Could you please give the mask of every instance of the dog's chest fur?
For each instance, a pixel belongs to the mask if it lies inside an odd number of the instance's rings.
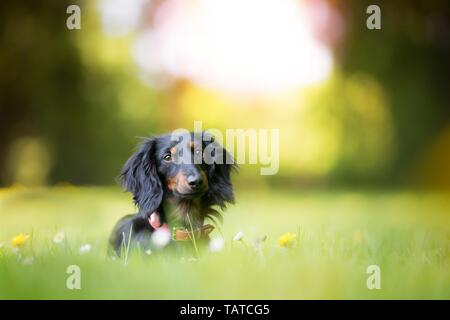
[[[193,228],[197,228],[202,226],[204,222],[205,218],[207,214],[207,210],[202,206],[200,199],[180,199],[169,197],[164,201],[163,205],[166,216],[169,221],[173,223],[182,225],[184,227],[190,227],[191,223]]]

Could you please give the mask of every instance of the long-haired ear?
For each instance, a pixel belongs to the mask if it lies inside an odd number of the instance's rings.
[[[214,204],[219,205],[223,210],[227,203],[234,203],[234,195],[231,180],[231,172],[237,169],[237,166],[231,154],[212,138],[210,143],[208,143],[208,148],[214,149],[214,163],[209,165],[208,175],[209,187],[208,195]]]
[[[161,182],[158,175],[154,156],[155,148],[156,148],[154,139],[146,139],[139,147],[138,151],[133,154],[127,161],[124,166],[119,177],[120,180],[125,190],[132,193],[135,203],[139,209],[139,214],[147,216],[157,210],[161,203],[163,196],[163,190]]]

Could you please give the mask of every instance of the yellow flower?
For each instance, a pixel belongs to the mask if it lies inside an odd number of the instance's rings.
[[[291,247],[293,244],[296,237],[296,235],[288,232],[280,237],[278,241],[278,244],[283,247]]]
[[[26,242],[29,238],[30,236],[22,233],[14,237],[11,241],[12,246],[15,247],[22,247]]]

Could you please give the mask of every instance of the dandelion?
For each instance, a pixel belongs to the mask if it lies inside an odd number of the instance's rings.
[[[211,239],[209,243],[209,250],[212,252],[217,252],[222,250],[224,246],[224,239],[221,237],[216,237],[212,239]]]
[[[244,233],[241,231],[240,231],[237,233],[236,234],[233,239],[235,241],[241,241],[243,239]]]
[[[14,248],[18,248],[24,246],[29,238],[30,238],[30,236],[22,233],[16,236],[11,240],[11,244]]]
[[[55,234],[55,236],[53,238],[53,242],[56,244],[60,244],[64,241],[65,237],[65,233],[62,231]]]
[[[278,244],[283,247],[291,247],[293,244],[296,237],[296,235],[289,232],[279,237]]]
[[[169,244],[169,243],[171,239],[171,235],[170,231],[166,228],[159,228],[159,229],[152,233],[151,238],[152,241],[155,246],[159,248],[162,248]]]
[[[93,247],[89,244],[85,244],[81,246],[80,246],[79,250],[79,254],[85,254],[90,252],[92,248]]]

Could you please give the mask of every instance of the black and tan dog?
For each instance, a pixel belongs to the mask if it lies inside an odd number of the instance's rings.
[[[212,136],[204,133],[187,133],[182,135],[169,134],[146,139],[140,146],[137,152],[132,155],[125,164],[119,178],[125,190],[132,193],[134,201],[139,211],[135,214],[125,216],[116,224],[110,239],[110,244],[119,256],[124,245],[128,245],[128,238],[132,245],[138,244],[144,248],[151,247],[150,237],[153,232],[162,227],[170,229],[172,223],[182,227],[175,230],[172,235],[175,240],[184,240],[193,235],[207,237],[214,227],[210,225],[204,225],[205,217],[220,218],[220,214],[214,207],[225,209],[227,203],[234,203],[234,198],[230,175],[235,166],[233,159],[227,151],[215,141]]]

